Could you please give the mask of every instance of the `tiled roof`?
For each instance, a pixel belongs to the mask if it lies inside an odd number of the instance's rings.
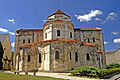
[[[65,14],[60,10],[61,9],[57,10],[54,14]]]
[[[39,31],[43,31],[43,29],[19,29],[21,30],[16,30],[22,32],[33,31],[34,32]]]
[[[103,30],[100,28],[80,28],[76,29],[73,30],[85,30],[87,31],[92,30],[94,31],[97,30]]]
[[[71,16],[69,16],[63,12],[59,9],[60,10],[58,10],[54,13],[51,15],[47,17],[49,17],[56,14],[63,14],[69,17]]]
[[[97,53],[103,53],[103,51],[97,51]]]
[[[73,42],[80,43],[84,45],[91,46],[97,46],[95,44],[84,42],[79,41],[75,40],[62,39],[51,39],[53,40],[39,41],[41,42],[32,43],[21,46],[22,47],[26,47],[33,46],[38,43],[42,43],[51,42],[57,41],[68,42]]]

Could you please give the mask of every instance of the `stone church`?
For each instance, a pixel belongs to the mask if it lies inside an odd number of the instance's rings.
[[[52,14],[53,15],[48,16],[46,23],[43,25],[43,29],[20,29],[16,31],[15,41],[14,58],[15,63],[14,64],[15,69],[21,71],[39,71],[58,72],[63,72],[68,71],[81,66],[92,66],[99,67],[101,68],[105,66],[106,62],[105,57],[104,44],[104,40],[103,36],[102,29],[98,28],[82,28],[76,29],[72,23],[70,16],[69,16],[61,11],[62,10],[59,10]]]

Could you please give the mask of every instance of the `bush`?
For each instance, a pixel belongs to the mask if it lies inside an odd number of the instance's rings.
[[[74,76],[82,76],[93,77],[97,77],[101,75],[101,70],[98,68],[87,66],[82,66],[80,67],[79,67],[74,70],[70,71],[70,73]]]
[[[106,69],[115,68],[120,68],[120,64],[116,63],[111,64],[106,66]]]
[[[120,73],[120,68],[115,68],[105,69],[101,69],[93,67],[87,66],[80,66],[82,67],[75,68],[75,69],[70,71],[70,73],[74,76],[81,76],[92,77],[96,77],[103,78],[105,76],[115,73]]]

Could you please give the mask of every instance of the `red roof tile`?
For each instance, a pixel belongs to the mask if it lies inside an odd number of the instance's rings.
[[[89,30],[87,31],[92,30],[94,30],[92,31],[97,30],[103,30],[99,28],[80,28],[78,29],[73,29],[76,30]]]
[[[19,29],[21,30],[16,30],[22,32],[33,31],[34,32],[39,31],[43,31],[43,29]]]
[[[97,53],[103,53],[103,51],[97,51]]]
[[[37,43],[41,43],[52,42],[56,41],[69,42],[73,42],[80,43],[84,45],[93,46],[97,46],[95,44],[84,42],[79,41],[75,40],[62,39],[51,39],[53,40],[39,41],[41,42],[32,43],[21,46],[22,47],[26,47],[33,46]]]
[[[54,13],[51,15],[47,17],[49,17],[56,14],[63,14],[69,17],[71,16],[69,16],[63,12],[59,9],[60,10],[58,10]]]

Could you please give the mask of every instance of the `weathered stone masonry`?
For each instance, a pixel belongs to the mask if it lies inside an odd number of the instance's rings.
[[[15,49],[14,51],[15,55],[14,59],[15,63],[14,65],[15,69],[19,70],[20,71],[46,71],[59,72],[63,72],[68,71],[77,67],[84,66],[90,66],[101,67],[101,68],[105,66],[104,40],[103,37],[102,29],[98,28],[86,28],[74,29],[74,26],[71,21],[69,16],[62,12],[63,11],[58,10],[58,11],[51,15],[43,26],[44,29],[20,29],[16,31],[15,44]]]

